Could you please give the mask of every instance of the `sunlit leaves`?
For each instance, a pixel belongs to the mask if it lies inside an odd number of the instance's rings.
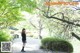
[[[35,7],[36,9],[36,0],[17,0],[17,4],[20,5],[22,11],[23,10],[24,10],[28,12],[32,12],[34,9]]]
[[[32,13],[32,12],[34,9],[35,7],[36,9],[36,1],[34,0],[0,0],[0,27],[4,27],[2,28],[13,25],[17,23],[22,20],[23,20],[21,13],[22,11],[26,11]]]

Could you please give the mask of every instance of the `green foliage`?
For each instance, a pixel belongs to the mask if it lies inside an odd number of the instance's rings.
[[[0,31],[0,43],[2,41],[6,41],[10,40],[10,38],[9,34],[6,33],[2,31]]]
[[[36,6],[36,1],[35,0],[31,1],[33,0],[0,0],[0,24],[2,28],[8,28],[6,27],[11,26],[18,23],[18,22],[23,20],[21,13],[22,11],[26,11],[32,13],[32,12]]]
[[[5,32],[0,30],[0,44],[2,40],[3,41],[10,41],[11,40],[11,36]]]
[[[21,10],[26,11],[32,13],[32,12],[36,7],[36,0],[16,0],[17,3],[21,9]]]
[[[51,51],[56,51],[69,52],[69,53],[73,52],[73,46],[72,46],[70,42],[69,44],[69,42],[62,39],[54,38],[51,37],[47,38],[42,39],[41,43],[42,41],[42,46],[40,46],[44,49],[53,50]]]

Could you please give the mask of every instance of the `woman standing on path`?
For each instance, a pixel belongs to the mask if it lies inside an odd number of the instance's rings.
[[[21,33],[22,39],[23,44],[21,52],[25,52],[24,49],[24,48],[26,44],[26,33],[25,28],[23,28]]]

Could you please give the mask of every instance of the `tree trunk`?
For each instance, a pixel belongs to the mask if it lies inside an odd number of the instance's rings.
[[[41,33],[43,28],[42,25],[41,20],[39,20],[39,38],[42,39]]]
[[[39,38],[42,39],[41,33],[42,29],[39,29]]]

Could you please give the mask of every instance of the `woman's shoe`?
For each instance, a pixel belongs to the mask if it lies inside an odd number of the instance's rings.
[[[27,51],[21,50],[21,52],[25,52]]]
[[[20,51],[23,52],[27,52],[25,51]]]

